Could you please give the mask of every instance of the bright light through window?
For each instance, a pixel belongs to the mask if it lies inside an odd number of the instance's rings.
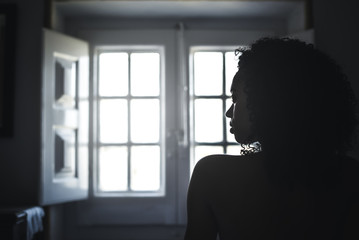
[[[160,112],[159,99],[136,99],[131,101],[131,141],[138,143],[157,143],[160,137],[159,132],[160,134],[160,119],[159,121]]]
[[[101,143],[126,143],[128,139],[127,135],[128,131],[128,105],[127,100],[123,99],[103,99],[99,101],[99,124],[100,122],[99,131],[99,139]]]
[[[99,150],[99,175],[101,176],[99,180],[99,188],[103,191],[123,191],[127,190],[127,170],[128,164],[127,160],[128,152],[126,147],[115,146],[117,147],[101,147]]]
[[[199,98],[194,100],[194,121],[195,123],[194,130],[195,142],[219,142],[223,141],[223,108],[221,99],[209,99]]]
[[[134,96],[158,96],[160,91],[159,86],[159,76],[160,72],[159,63],[159,53],[131,53],[131,94]]]
[[[222,81],[217,80],[222,79],[223,73],[223,57],[221,52],[196,52],[194,55],[194,89],[195,95],[222,95]]]
[[[126,96],[128,93],[128,53],[121,52],[123,53],[109,52],[111,53],[104,53],[100,54],[99,59],[100,64],[99,65],[99,96]]]
[[[160,148],[157,146],[132,146],[131,167],[131,189],[135,191],[144,191],[148,190],[151,191],[155,190],[159,190],[160,186]]]
[[[96,194],[108,193],[126,196],[140,194],[162,195],[164,184],[161,182],[163,178],[161,148],[161,118],[160,73],[161,66],[160,62],[161,54],[159,49],[152,51],[137,51],[129,50],[98,52],[98,97],[97,104],[98,110],[97,127],[98,131],[97,171]]]

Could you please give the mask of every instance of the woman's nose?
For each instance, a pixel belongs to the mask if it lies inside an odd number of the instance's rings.
[[[233,114],[233,103],[230,108],[226,111],[225,116],[229,118],[232,118]]]

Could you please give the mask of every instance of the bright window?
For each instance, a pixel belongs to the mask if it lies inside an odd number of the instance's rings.
[[[115,196],[160,196],[164,194],[164,166],[161,134],[163,125],[161,121],[162,110],[161,105],[162,100],[160,92],[161,86],[161,49],[124,49],[112,49],[98,50],[97,59],[98,78],[97,109],[97,161],[95,189],[95,194],[100,195],[111,194]]]
[[[191,75],[191,79],[190,83],[191,89],[191,158],[191,164],[193,168],[196,162],[205,156],[213,154],[221,154],[225,153],[239,155],[240,149],[233,136],[229,131],[229,119],[225,117],[225,111],[229,108],[231,103],[230,96],[231,96],[230,89],[233,77],[237,70],[238,60],[234,53],[235,46],[231,51],[227,50],[210,48],[210,50],[203,48],[198,49],[194,47],[191,52],[191,59],[190,63]]]

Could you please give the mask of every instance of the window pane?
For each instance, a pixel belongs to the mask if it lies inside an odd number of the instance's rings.
[[[105,143],[123,143],[127,142],[128,138],[128,133],[127,100],[119,99],[113,99],[109,100],[100,100],[99,109],[99,136],[100,142]]]
[[[134,96],[158,96],[160,87],[160,57],[159,53],[131,53],[131,94]]]
[[[194,55],[194,91],[195,95],[221,95],[222,93],[223,66],[223,60],[222,53],[218,52],[196,52]]]
[[[128,172],[127,147],[101,147],[99,150],[99,191],[123,191],[127,190],[128,182]]]
[[[136,146],[131,148],[131,189],[137,191],[155,191],[160,189],[160,150],[159,146]]]
[[[218,99],[195,99],[195,108],[194,113],[195,121],[194,125],[195,135],[195,141],[200,142],[218,142],[223,140],[223,114],[222,100]]]
[[[240,155],[240,153],[241,149],[242,149],[240,145],[239,144],[237,145],[233,145],[227,146],[227,154],[232,155]]]
[[[194,164],[198,162],[201,159],[206,156],[216,154],[223,154],[224,152],[224,150],[222,146],[196,146],[194,150],[195,157],[195,161]]]
[[[157,142],[159,141],[160,125],[160,116],[159,99],[139,99],[137,100],[131,100],[131,141],[139,143]]]
[[[99,96],[124,96],[128,94],[128,53],[103,53],[99,55]]]
[[[230,142],[236,142],[236,141],[233,134],[231,133],[230,132],[230,121],[231,119],[226,117],[226,131],[227,141]],[[232,101],[231,99],[227,99],[226,102],[226,111],[231,107]]]
[[[234,51],[232,52],[226,52],[225,55],[226,74],[226,80],[225,78],[226,84],[226,95],[229,96],[231,95],[230,89],[232,82],[233,78],[235,74],[238,70],[237,65],[238,67],[238,59],[239,55],[235,56]]]

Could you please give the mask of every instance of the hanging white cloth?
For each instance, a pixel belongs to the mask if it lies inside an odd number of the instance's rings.
[[[42,218],[43,218],[45,214],[44,210],[40,207],[34,207],[23,210],[25,211],[27,215],[27,240],[32,240],[32,239],[34,235],[35,234],[40,231],[43,231],[43,225]]]

